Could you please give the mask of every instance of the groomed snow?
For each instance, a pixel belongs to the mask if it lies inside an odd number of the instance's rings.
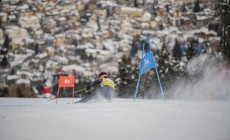
[[[23,98],[0,98],[0,132],[1,140],[230,140],[230,101],[193,101],[171,100],[147,100],[137,99],[134,103],[132,99],[115,99],[110,103],[106,102],[81,104],[71,104],[72,99],[59,99],[58,104],[55,103],[56,100],[49,101],[48,99],[35,98],[31,99]]]

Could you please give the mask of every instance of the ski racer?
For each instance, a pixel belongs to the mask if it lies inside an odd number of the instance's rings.
[[[88,91],[92,88],[91,87],[99,86],[100,87],[96,88],[96,91],[92,93],[88,96],[84,97],[79,101],[76,103],[82,103],[89,102],[94,100],[95,101],[99,101],[101,98],[102,97],[109,101],[110,103],[112,100],[112,99],[115,95],[115,85],[113,81],[114,80],[111,80],[106,72],[101,72],[98,77],[98,79],[88,84],[85,88],[86,91]]]

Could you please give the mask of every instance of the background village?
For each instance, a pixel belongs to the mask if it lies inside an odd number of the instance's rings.
[[[148,34],[152,45],[154,54],[159,67],[161,76],[164,82],[164,75],[172,71],[178,71],[183,72],[188,61],[192,58],[204,53],[217,54],[220,44],[220,38],[217,33],[216,25],[220,22],[215,10],[217,0],[115,0],[19,0],[2,0],[0,14],[0,62],[1,66],[0,71],[0,96],[32,97],[37,96],[42,96],[45,88],[51,88],[52,95],[56,92],[58,80],[58,76],[60,71],[67,75],[74,73],[75,77],[76,89],[80,89],[89,81],[96,78],[96,75],[101,71],[109,72],[115,80],[119,94],[131,82],[134,90],[138,72],[138,68],[142,52],[142,45],[146,40],[146,34]],[[134,75],[127,75],[130,71],[134,71]],[[168,66],[174,67],[171,69],[166,67]],[[123,64],[127,64],[123,68]]]

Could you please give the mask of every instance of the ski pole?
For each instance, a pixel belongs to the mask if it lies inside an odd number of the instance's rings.
[[[82,91],[87,90],[84,88],[79,90],[78,90],[74,92],[74,94]]]

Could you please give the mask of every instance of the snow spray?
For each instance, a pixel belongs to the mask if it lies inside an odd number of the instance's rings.
[[[177,99],[194,100],[230,100],[230,69],[225,66],[227,65],[223,63],[220,59],[210,55],[206,54],[195,57],[188,62],[187,67],[187,71],[188,73],[191,78],[187,79],[178,79],[174,87],[175,88],[173,92],[173,98]]]

